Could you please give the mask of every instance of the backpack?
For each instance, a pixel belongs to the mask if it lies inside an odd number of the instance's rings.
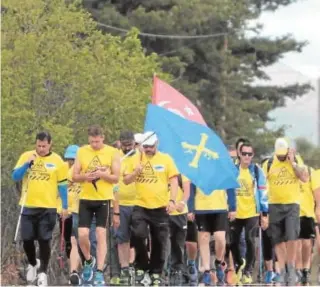
[[[272,157],[268,159],[267,166],[267,174],[268,174],[273,163],[274,158]],[[294,160],[297,164],[298,162],[298,161],[296,157],[294,157]]]

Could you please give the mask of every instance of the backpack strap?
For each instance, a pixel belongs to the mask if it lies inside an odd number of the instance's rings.
[[[273,157],[272,157],[268,159],[267,166],[267,172],[268,174],[273,163]]]
[[[259,168],[257,164],[254,164],[254,172],[255,178],[257,185],[259,182]]]

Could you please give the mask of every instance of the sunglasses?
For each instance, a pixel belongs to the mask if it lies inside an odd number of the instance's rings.
[[[253,155],[253,153],[251,152],[241,152],[242,157],[243,156],[247,156],[252,157]]]

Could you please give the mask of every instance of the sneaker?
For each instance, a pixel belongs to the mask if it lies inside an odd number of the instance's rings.
[[[230,285],[235,285],[237,282],[237,277],[235,271],[231,269],[228,269],[226,272],[225,279],[226,277],[226,283]]]
[[[266,284],[270,284],[272,283],[275,276],[274,272],[272,271],[267,271],[265,275],[264,281]]]
[[[198,271],[195,265],[194,264],[190,264],[188,267],[188,270],[189,280],[191,284],[197,284],[198,280]]]
[[[70,275],[69,280],[69,284],[75,286],[80,286],[81,284],[81,279],[77,271],[73,271]]]
[[[146,273],[142,270],[136,270],[135,275],[135,285],[138,286],[145,286],[146,282],[145,284],[145,277]]]
[[[31,282],[31,283],[35,281],[37,278],[37,271],[40,267],[40,260],[38,259],[36,259],[36,264],[37,265],[33,266],[30,264],[28,264],[26,272],[26,278],[27,282]]]
[[[297,269],[296,272],[296,281],[297,283],[301,283],[303,274],[302,275],[302,270]]]
[[[170,279],[169,280],[170,284],[168,285],[173,286],[183,286],[183,275],[182,271],[178,270],[180,271],[175,271],[173,270],[170,275]]]
[[[245,267],[246,263],[246,260],[242,258],[242,263],[236,267],[236,270],[237,282],[239,285],[242,281],[243,271]]]
[[[82,274],[82,279],[87,282],[91,280],[92,280],[94,272],[95,264],[96,266],[96,261],[95,257],[92,256],[91,259],[91,263],[89,263],[86,261],[85,260]]]
[[[280,273],[274,273],[274,275],[273,282],[276,283],[281,283],[281,277]]]
[[[161,274],[151,274],[151,286],[161,286],[163,285],[163,281],[161,277]]]
[[[311,280],[310,279],[311,273],[310,269],[303,269],[302,271],[301,282],[304,286],[305,285],[309,284]]]
[[[205,271],[202,276],[200,284],[206,286],[210,286],[211,284],[211,276],[210,271]]]
[[[252,276],[249,272],[245,272],[243,275],[242,282],[244,284],[252,284],[253,281]]]
[[[296,271],[294,267],[295,266],[289,265],[288,264],[287,275],[287,280],[288,286],[295,286],[296,284]]]
[[[122,268],[120,276],[120,284],[123,286],[131,286],[131,279],[130,281],[131,277],[130,274],[129,267],[125,268]]]
[[[94,286],[105,286],[105,283],[104,276],[103,272],[99,271],[96,271],[95,274],[94,279],[94,283],[93,281]]]
[[[42,272],[38,274],[37,286],[48,286],[47,277],[47,275],[43,272]]]
[[[224,262],[220,264],[216,264],[216,274],[218,282],[218,284],[224,284],[225,282],[225,275],[226,263]]]
[[[112,286],[116,286],[120,285],[120,277],[116,276],[113,276],[110,281],[110,285]]]

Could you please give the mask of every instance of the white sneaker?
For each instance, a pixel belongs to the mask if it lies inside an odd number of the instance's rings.
[[[26,278],[27,282],[34,282],[37,278],[37,271],[40,267],[40,260],[38,259],[36,259],[37,264],[35,265],[37,266],[33,266],[29,264],[28,265],[26,274]]]
[[[39,273],[38,276],[37,286],[48,286],[47,279],[47,275],[43,272],[41,273]]]

